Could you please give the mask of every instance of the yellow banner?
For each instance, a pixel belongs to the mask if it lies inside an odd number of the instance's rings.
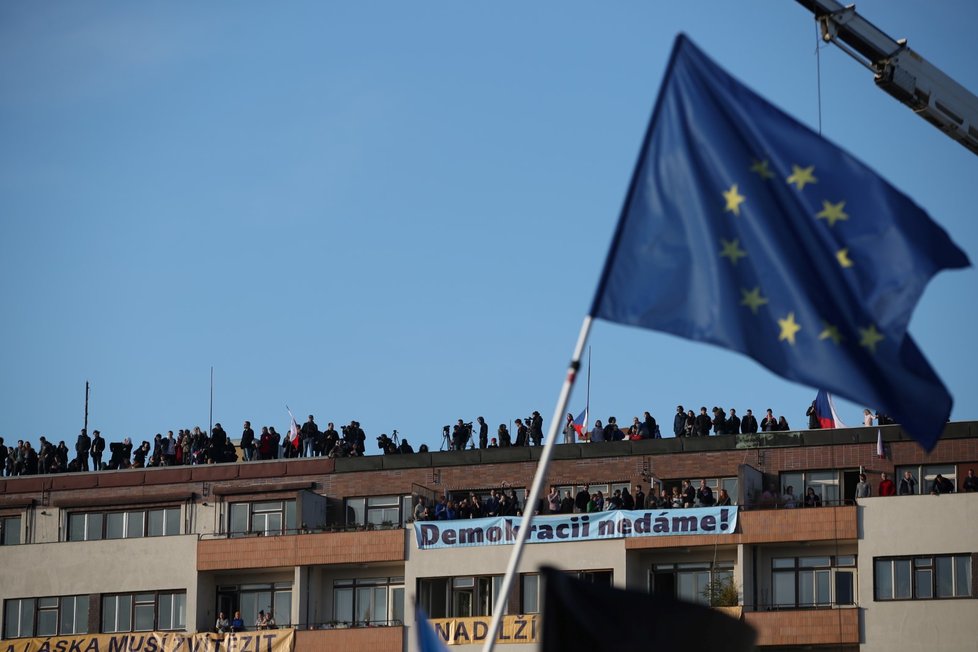
[[[467,618],[429,619],[437,634],[447,645],[481,644],[487,639],[491,617],[469,617]],[[540,634],[540,617],[536,614],[515,616],[511,615],[504,616],[496,640],[497,644],[523,644],[538,643]]]
[[[292,652],[294,648],[294,629],[277,629],[223,635],[210,633],[151,632],[116,634],[97,634],[9,640],[0,642],[0,652]]]

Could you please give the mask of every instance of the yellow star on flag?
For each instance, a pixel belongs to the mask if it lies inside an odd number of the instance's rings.
[[[830,227],[833,227],[837,220],[848,220],[848,216],[843,210],[845,204],[845,200],[835,204],[823,199],[823,210],[815,215],[816,217],[822,219],[828,219]]]
[[[804,186],[810,183],[812,184],[817,183],[817,178],[813,176],[814,166],[810,166],[806,168],[802,168],[796,165],[792,165],[792,174],[786,179],[787,183],[795,185],[797,190],[803,190]]]
[[[748,253],[739,247],[739,239],[734,239],[730,241],[721,238],[722,250],[719,255],[721,257],[728,257],[735,266],[739,258],[746,257]]]
[[[795,322],[794,312],[789,312],[785,319],[779,319],[777,320],[781,330],[779,337],[779,341],[783,341],[787,340],[791,345],[795,345],[795,336],[797,332],[801,330],[801,326]]]
[[[737,184],[735,184],[728,190],[723,192],[726,203],[725,211],[733,212],[734,214],[739,216],[740,212],[739,213],[740,204],[744,202],[747,199],[739,193]]]
[[[860,328],[859,330],[861,339],[860,344],[870,350],[871,353],[875,353],[877,344],[886,338],[876,328],[874,324],[871,324],[867,329]]]
[[[840,344],[843,338],[837,327],[827,322],[823,322],[823,329],[819,336],[819,340],[831,339],[836,345]]]
[[[852,267],[853,263],[851,259],[849,259],[848,254],[848,248],[843,248],[836,253],[836,258],[840,265],[844,268]]]
[[[745,289],[741,288],[742,298],[741,305],[748,306],[756,316],[760,307],[768,303],[768,299],[761,296],[759,287],[756,287],[749,291]]]
[[[761,161],[753,160],[749,171],[756,173],[763,179],[773,178],[776,175],[770,170],[768,161],[766,160]]]

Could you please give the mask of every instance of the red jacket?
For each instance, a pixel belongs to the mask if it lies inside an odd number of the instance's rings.
[[[878,492],[879,496],[892,496],[896,495],[896,487],[894,482],[890,479],[886,479],[881,481],[879,485],[879,490]]]

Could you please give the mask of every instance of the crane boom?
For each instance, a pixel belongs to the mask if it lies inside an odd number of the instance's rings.
[[[878,86],[939,129],[974,153],[978,155],[978,97],[908,47],[906,39],[895,40],[857,13],[854,5],[844,6],[836,0],[796,0],[800,4],[813,12],[820,26],[823,41],[833,43],[872,71]]]

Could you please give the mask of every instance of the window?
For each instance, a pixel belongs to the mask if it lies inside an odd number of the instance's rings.
[[[919,494],[926,495],[930,493],[933,487],[936,476],[941,475],[951,481],[957,491],[956,466],[952,464],[946,465],[918,465],[898,466],[895,470],[894,481],[899,487],[906,471],[910,471],[913,477],[917,482],[914,493]]]
[[[654,594],[700,604],[710,605],[710,583],[733,582],[733,562],[721,562],[714,564],[709,562],[666,564],[655,564],[652,569],[651,586]]]
[[[423,609],[433,618],[491,616],[494,602],[502,581],[502,576],[461,576],[446,578],[431,578],[419,579],[419,601]]]
[[[232,503],[230,507],[229,532],[232,536],[242,536],[249,533],[254,533],[267,536],[296,533],[296,500],[268,501],[245,503]]]
[[[404,615],[404,594],[403,577],[353,579],[334,581],[334,611],[333,618],[334,622],[353,624],[362,626],[375,625],[398,625],[403,623]]]
[[[291,625],[292,599],[292,582],[279,582],[275,583],[265,583],[245,584],[238,586],[218,586],[218,600],[217,611],[223,611],[230,617],[234,610],[239,610],[246,627],[253,628],[257,621],[259,610],[273,615],[278,627]]]
[[[874,563],[874,596],[876,601],[913,599],[917,600],[936,599],[967,598],[972,597],[971,570],[971,555],[958,555],[926,556],[899,558],[875,558]]]
[[[533,614],[541,612],[541,604],[542,582],[541,575],[537,574],[523,574],[521,577],[521,613],[526,614]]]
[[[855,599],[856,556],[852,555],[841,555],[836,557],[826,556],[791,557],[775,558],[771,560],[772,601],[771,606],[779,609],[824,607],[846,605],[854,605]]]
[[[377,496],[346,499],[346,521],[348,525],[367,525],[380,526],[387,525],[399,527],[409,522],[413,514],[412,499],[410,495],[404,496],[393,495],[389,496]]]
[[[101,629],[102,633],[130,632],[165,630],[186,630],[186,591],[162,591],[129,594],[107,595],[102,598],[102,618]]]
[[[20,543],[21,516],[12,516],[0,517],[0,545],[16,545]]]
[[[823,505],[840,504],[839,483],[839,472],[834,470],[781,473],[781,494],[784,495],[788,486],[792,486],[798,507],[803,506],[805,497],[810,487],[821,500]]]
[[[87,634],[89,606],[89,595],[75,596],[30,598],[6,600],[3,638],[8,638],[53,636],[60,634]]]
[[[139,538],[147,536],[172,536],[181,534],[180,507],[175,507],[106,512],[71,513],[68,518],[68,541],[88,541],[106,539]]]

